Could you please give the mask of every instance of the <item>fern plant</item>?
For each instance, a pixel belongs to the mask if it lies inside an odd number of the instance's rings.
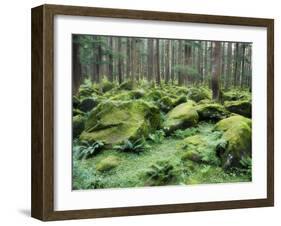
[[[196,128],[190,128],[183,130],[179,129],[175,131],[174,132],[172,135],[174,138],[179,139],[183,139],[187,137],[195,135],[198,131],[198,129]]]
[[[126,140],[120,145],[116,145],[115,144],[114,149],[125,152],[138,153],[139,153],[151,147],[146,143],[146,142],[144,138],[141,138],[135,141]]]
[[[146,185],[147,184],[151,186],[156,186],[168,184],[176,175],[175,176],[175,171],[174,167],[170,162],[166,160],[167,161],[158,161],[154,164],[150,166],[150,168],[145,172],[145,176],[147,177]]]
[[[75,146],[74,151],[74,155],[75,155],[77,159],[81,160],[82,159],[86,159],[92,157],[102,150],[103,146],[104,148],[104,143],[100,141],[93,142],[83,141],[81,141],[79,146]]]
[[[154,143],[158,144],[162,143],[162,140],[163,142],[165,136],[165,132],[163,130],[159,130],[157,131],[153,134],[149,134],[148,139]]]
[[[243,170],[245,173],[246,174],[251,176],[252,168],[252,158],[249,156],[244,156],[240,161],[240,163],[243,168]]]

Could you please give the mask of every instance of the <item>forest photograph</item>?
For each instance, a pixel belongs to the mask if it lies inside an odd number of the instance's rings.
[[[116,188],[124,188],[172,185],[184,186],[202,184],[248,182],[252,180],[252,43],[220,41],[177,39],[130,37],[72,34],[72,178],[72,190]]]

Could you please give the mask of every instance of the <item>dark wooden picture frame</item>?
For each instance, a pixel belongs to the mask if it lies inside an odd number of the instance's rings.
[[[45,221],[57,220],[108,217],[121,216],[183,212],[192,211],[214,210],[257,207],[274,206],[274,19],[269,19],[206,15],[160,12],[128,10],[120,9],[98,8],[70,6],[50,5],[43,5],[32,9],[32,188],[31,213],[32,217]],[[144,206],[115,208],[87,209],[64,211],[54,211],[54,155],[53,151],[54,107],[54,55],[54,15],[87,16],[149,20],[162,21],[188,22],[214,24],[263,27],[267,29],[267,198],[263,199],[255,199],[232,201],[225,201],[194,203],[185,203],[164,205]]]

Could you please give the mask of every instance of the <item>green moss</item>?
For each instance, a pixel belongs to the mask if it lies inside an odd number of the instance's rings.
[[[78,108],[78,107],[80,103],[80,101],[78,97],[77,96],[73,96],[72,101],[72,105],[74,109]]]
[[[116,144],[121,143],[126,140],[134,140],[139,138],[143,136],[145,137],[151,132],[158,128],[160,124],[160,115],[159,110],[155,107],[146,102],[139,100],[134,101],[107,101],[103,102],[96,108],[91,112],[86,122],[85,127],[85,131],[81,134],[80,139],[90,141],[94,141],[98,140],[103,142],[107,144]]]
[[[119,87],[119,89],[124,90],[133,90],[135,87],[135,85],[132,80],[130,80],[123,82]]]
[[[73,117],[72,124],[72,128],[73,138],[75,138],[79,136],[84,129],[85,117],[81,115],[77,115]]]
[[[218,165],[221,163],[220,162],[216,154],[216,146],[223,141],[220,138],[221,134],[219,133],[213,134],[208,136],[204,136],[201,134],[196,135],[188,137],[183,141],[183,148],[185,151],[182,156],[182,160],[191,160],[197,162],[209,163],[210,164]]]
[[[229,114],[229,113],[221,104],[215,103],[203,103],[196,106],[196,109],[198,113],[200,121],[201,120],[210,120],[217,121],[227,117]]]
[[[222,96],[223,100],[224,101],[232,101],[243,100],[247,100],[251,102],[251,93],[245,90],[234,89],[230,90],[225,92],[224,91]]]
[[[101,86],[101,89],[103,93],[107,92],[113,89],[114,87],[114,83],[111,82],[106,79],[103,79],[100,86]]]
[[[96,166],[96,170],[101,172],[108,171],[116,167],[120,164],[121,161],[120,158],[119,158],[115,156],[109,156],[105,158],[98,162]]]
[[[242,115],[246,117],[251,117],[251,111],[252,107],[251,102],[250,102],[247,100],[239,100],[235,101],[225,101],[224,104],[225,108],[231,112],[236,113]]]
[[[130,91],[121,91],[114,95],[114,94],[110,96],[109,97],[110,100],[119,101],[128,101],[132,99],[133,99]]]
[[[196,102],[198,102],[204,99],[211,99],[211,93],[209,89],[202,87],[193,87],[188,90],[188,98]]]
[[[132,90],[131,93],[131,97],[134,99],[139,99],[145,96],[145,92],[144,89],[138,89],[136,90]]]
[[[151,91],[150,91],[146,97],[147,100],[152,101],[150,100],[154,101],[157,101],[161,99],[161,98],[166,94],[161,91],[156,89],[155,89]]]
[[[188,102],[179,105],[173,109],[166,115],[166,119],[163,124],[165,130],[170,133],[178,129],[183,129],[192,126],[196,125],[199,117],[197,111],[196,111],[192,102]]]
[[[159,105],[159,107],[163,112],[167,112],[173,108],[174,104],[174,103],[173,99],[167,96],[165,96],[161,98],[158,103]]]
[[[158,186],[163,185],[170,184],[173,179],[175,179],[176,176],[174,167],[170,162],[166,160],[167,161],[158,161],[150,166],[148,170],[145,173],[145,185],[150,186]]]
[[[80,103],[78,107],[81,111],[86,112],[90,111],[91,110],[95,107],[97,106],[100,101],[99,102],[98,98],[90,97],[85,97],[87,98],[83,98]]]
[[[251,120],[242,116],[233,116],[226,119],[224,119],[217,123],[214,129],[223,132],[222,138],[227,142],[226,146],[220,149],[220,153],[219,154],[222,160],[223,165],[227,168],[233,166],[238,166],[241,159],[246,156],[251,156]]]
[[[187,97],[184,95],[182,95],[180,96],[174,100],[173,105],[174,106],[176,106],[183,103],[187,102]]]
[[[73,109],[72,114],[74,115],[72,116],[81,115],[81,116],[85,115],[85,112],[82,111],[78,109]]]

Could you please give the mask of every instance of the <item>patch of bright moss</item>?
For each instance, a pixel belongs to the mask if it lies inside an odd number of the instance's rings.
[[[116,167],[120,164],[121,161],[120,158],[119,158],[115,156],[108,156],[97,163],[96,168],[98,171],[102,172],[110,170]]]

